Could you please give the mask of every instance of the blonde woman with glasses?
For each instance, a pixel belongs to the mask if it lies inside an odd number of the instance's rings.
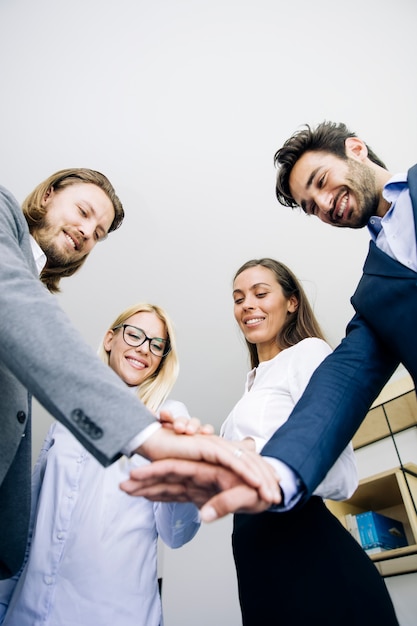
[[[192,539],[199,528],[198,508],[188,503],[153,503],[141,497],[132,498],[119,488],[119,484],[128,477],[130,470],[149,462],[140,456],[124,457],[105,469],[81,445],[63,425],[55,421],[47,435],[33,474],[33,508],[26,562],[21,575],[0,583],[0,616],[5,613],[3,625],[32,626],[39,624],[54,626],[111,626],[160,626],[162,622],[161,605],[157,575],[157,545],[158,535],[170,548],[178,548]],[[168,398],[178,376],[179,362],[172,323],[162,308],[151,304],[141,303],[126,309],[117,317],[105,334],[98,352],[102,358],[150,410],[158,414],[161,408],[170,411],[173,417],[190,417],[183,403]],[[198,430],[198,419],[191,421]]]

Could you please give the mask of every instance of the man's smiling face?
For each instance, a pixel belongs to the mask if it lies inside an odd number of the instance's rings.
[[[43,200],[43,205],[46,209],[46,214],[41,224],[33,229],[32,234],[46,255],[49,263],[53,265],[65,265],[81,259],[89,254],[97,242],[105,238],[111,225],[115,215],[113,204],[104,191],[96,185],[91,183],[74,183],[56,191],[52,188],[48,191]]]
[[[361,228],[366,225],[370,217],[377,214],[380,195],[378,190],[374,173],[368,165],[358,158],[348,155],[346,160],[331,153],[320,151],[307,151],[297,160],[292,169],[289,179],[290,190],[295,202],[309,215],[314,215],[324,222],[339,227]]]

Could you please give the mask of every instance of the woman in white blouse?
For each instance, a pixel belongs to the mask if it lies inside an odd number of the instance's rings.
[[[130,458],[123,457],[105,469],[85,450],[65,427],[56,422],[51,426],[33,474],[33,507],[27,561],[21,576],[0,583],[0,624],[4,615],[4,625],[11,626],[158,626],[162,624],[161,605],[157,575],[157,545],[158,535],[170,548],[176,548],[191,540],[199,528],[198,509],[192,504],[153,503],[141,497],[133,497],[120,490],[119,484],[128,477],[131,469],[149,462],[137,455]],[[166,400],[177,378],[179,365],[172,323],[166,313],[158,306],[140,302],[120,314],[106,333],[100,349],[101,357],[147,406],[156,413],[162,408],[170,411],[173,417],[190,417],[185,405],[175,400]]]
[[[238,579],[240,601],[244,626],[254,626],[278,624],[284,626],[345,626],[398,625],[392,604],[383,580],[364,551],[326,507],[322,498],[341,500],[350,497],[357,487],[357,474],[353,449],[351,443],[344,451],[311,498],[303,507],[285,513],[235,514],[232,542]],[[273,433],[287,420],[292,409],[302,394],[314,370],[331,351],[324,338],[301,284],[286,266],[271,258],[248,261],[236,272],[233,283],[234,315],[248,346],[252,369],[248,374],[244,393],[222,426],[221,433],[227,439],[242,441],[243,445],[260,452]]]

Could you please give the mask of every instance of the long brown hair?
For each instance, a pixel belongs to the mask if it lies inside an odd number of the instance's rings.
[[[240,267],[235,274],[233,281],[244,271],[250,268],[261,266],[266,268],[272,271],[286,298],[293,296],[297,299],[298,306],[294,312],[288,314],[285,324],[277,336],[277,343],[282,350],[294,345],[305,338],[314,337],[325,339],[324,335],[314,314],[305,292],[300,282],[292,271],[284,264],[271,258],[262,258],[249,260]],[[246,340],[251,362],[251,368],[256,367],[259,363],[259,359],[256,345],[251,343]]]

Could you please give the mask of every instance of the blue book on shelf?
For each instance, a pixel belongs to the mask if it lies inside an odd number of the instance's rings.
[[[399,548],[408,545],[402,522],[381,514],[372,511],[368,511],[356,515],[361,546],[366,550],[374,548],[381,548],[384,550]]]

